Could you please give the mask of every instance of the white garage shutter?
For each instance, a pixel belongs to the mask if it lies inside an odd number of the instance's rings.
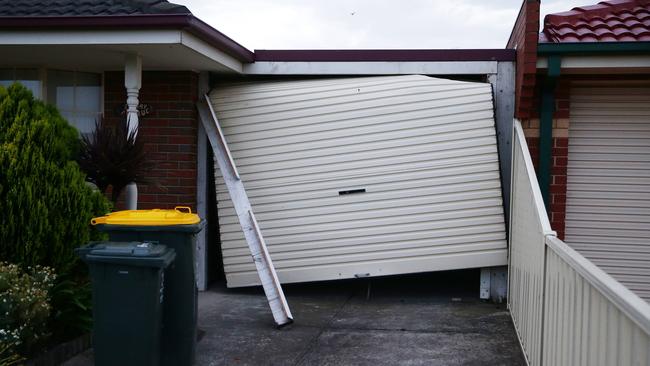
[[[571,113],[570,118],[567,195],[566,242],[645,299],[650,300],[650,87],[609,87],[602,85],[578,87],[571,89]]]
[[[491,90],[489,84],[462,82],[418,76],[329,79],[277,82],[255,82],[219,86],[211,94],[211,99],[266,240],[281,282],[300,282],[501,265],[506,264],[506,247]],[[223,180],[217,175],[217,197],[224,268],[229,288],[259,284],[257,274]]]

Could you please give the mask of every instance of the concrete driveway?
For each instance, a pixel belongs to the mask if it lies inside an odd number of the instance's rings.
[[[275,329],[271,314],[261,288],[228,289],[222,284],[214,286],[199,296],[199,317],[200,339],[197,345],[197,365],[340,365],[525,365],[510,317],[505,306],[484,302],[478,299],[479,270],[467,270],[363,280],[287,285],[284,289],[295,320],[295,324],[281,330]],[[92,350],[68,361],[67,366],[92,365]]]
[[[504,305],[485,303],[478,299],[479,271],[470,270],[366,280],[288,285],[284,289],[296,323],[287,329],[276,330],[267,304],[261,289],[226,289],[220,285],[200,295],[199,326],[205,333],[197,347],[197,365],[204,365],[499,365],[525,365],[510,317]]]

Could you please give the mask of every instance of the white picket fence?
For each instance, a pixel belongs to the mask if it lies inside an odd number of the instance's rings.
[[[511,220],[509,254],[509,286],[508,305],[524,353],[530,365],[650,365],[650,305],[556,237],[550,226],[520,122],[515,120],[515,135],[513,139],[513,173],[511,191]]]

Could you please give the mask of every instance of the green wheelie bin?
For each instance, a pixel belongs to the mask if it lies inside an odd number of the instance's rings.
[[[165,272],[165,300],[163,304],[163,319],[161,365],[169,366],[190,365],[194,363],[196,346],[198,301],[195,274],[195,257],[196,237],[205,225],[205,221],[201,219],[187,207],[177,207],[172,210],[155,209],[151,210],[131,210],[115,212],[102,217],[95,218],[91,221],[99,230],[108,233],[110,241],[143,241],[159,243],[175,250],[176,259]]]
[[[92,283],[93,322],[93,341],[95,365],[102,366],[125,365],[123,366],[138,365],[156,366],[160,364],[161,333],[164,291],[164,270],[175,258],[175,251],[165,246],[142,242],[92,242],[76,251],[89,266]]]

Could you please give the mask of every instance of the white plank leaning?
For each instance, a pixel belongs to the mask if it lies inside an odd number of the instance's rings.
[[[274,267],[261,231],[252,210],[251,205],[222,131],[215,113],[206,94],[203,100],[199,101],[197,105],[201,121],[208,137],[221,172],[223,176],[234,206],[242,229],[271,309],[276,324],[280,327],[293,323],[293,318]]]

